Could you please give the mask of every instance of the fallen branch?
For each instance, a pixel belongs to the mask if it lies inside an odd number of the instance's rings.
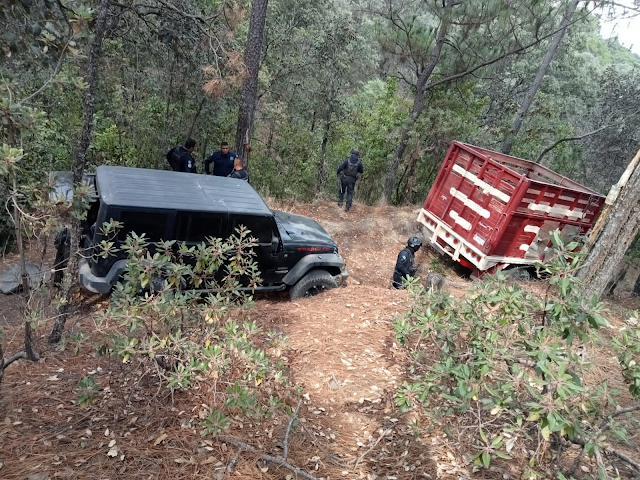
[[[256,454],[263,460],[285,468],[297,475],[308,480],[319,480],[319,479],[296,467],[288,463],[285,458],[264,453],[247,443],[234,437],[226,436],[219,436],[216,438],[226,443],[236,446],[242,450],[246,450]]]
[[[290,432],[294,422],[297,417],[300,408],[303,400],[300,400],[297,406],[295,411],[291,417],[289,423],[285,432],[283,450],[284,450],[282,459],[286,460],[287,459],[289,448],[289,438]]]
[[[618,457],[618,458],[631,466],[636,469],[637,472],[640,473],[640,463],[623,452],[615,449],[610,446],[605,446],[605,452],[612,454]]]
[[[389,428],[382,432],[378,438],[371,447],[358,458],[355,463],[353,467],[354,472],[360,462],[364,459],[366,455],[372,451],[382,439],[384,437],[390,433],[393,429],[394,428]]]
[[[586,452],[587,444],[595,444],[596,440],[607,430],[610,428],[612,419],[620,415],[640,410],[640,404],[636,404],[629,407],[623,408],[617,407],[615,411],[606,416],[606,417],[597,431],[588,441],[579,437],[574,438],[573,442],[583,447],[581,451],[575,459],[568,474],[573,475]],[[640,472],[640,463],[629,457],[625,454],[607,446],[603,446],[603,448],[635,468]]]
[[[505,361],[515,363],[523,365],[529,367],[533,368],[537,367],[537,362],[531,359],[527,358],[515,357],[516,358],[509,359],[505,359]]]
[[[226,475],[230,475],[237,461],[243,450],[242,448],[239,448],[234,456],[230,462],[227,466],[225,473]]]
[[[352,466],[354,461],[352,460],[345,462],[329,451],[316,440],[314,433],[309,430],[304,424],[300,424],[303,432],[308,436],[310,440],[316,448],[320,449],[324,455],[326,460],[334,465],[344,468],[348,468]]]
[[[2,345],[0,342],[0,383],[1,385],[4,374],[4,370],[12,363],[20,359],[26,359],[28,354],[24,350],[17,353],[7,359],[4,358],[4,354],[3,352]]]
[[[7,367],[12,363],[20,359],[26,359],[27,357],[26,353],[24,350],[15,354],[2,362],[1,369],[4,369],[3,370]]]

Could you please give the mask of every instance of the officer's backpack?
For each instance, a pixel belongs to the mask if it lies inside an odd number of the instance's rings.
[[[179,145],[169,150],[166,156],[168,162],[170,166],[173,171],[180,171],[180,164]]]
[[[358,159],[355,163],[352,163],[352,159],[350,158],[348,159],[347,160],[347,167],[344,171],[345,176],[356,178],[358,173],[358,166],[360,162]]]

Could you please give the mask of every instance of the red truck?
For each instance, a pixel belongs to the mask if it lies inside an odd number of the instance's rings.
[[[559,229],[563,238],[586,234],[593,225],[605,202],[605,197],[596,192],[536,163],[459,142],[453,142],[418,217],[418,221],[426,227],[428,239],[435,248],[475,272],[471,276],[477,276],[513,265],[530,265],[543,260],[550,245],[550,232]]]

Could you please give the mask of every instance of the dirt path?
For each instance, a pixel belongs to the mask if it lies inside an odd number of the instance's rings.
[[[289,344],[293,354],[290,360],[292,380],[303,387],[309,402],[307,415],[323,425],[315,434],[328,439],[340,458],[358,466],[348,469],[328,468],[342,478],[423,478],[436,475],[437,469],[428,447],[412,437],[410,417],[400,421],[393,416],[394,393],[405,380],[404,375],[408,362],[405,352],[398,348],[394,337],[393,320],[406,309],[407,293],[390,288],[390,279],[398,252],[403,248],[408,237],[419,233],[415,220],[418,212],[414,209],[358,206],[347,214],[332,204],[324,203],[287,209],[312,217],[319,221],[338,243],[340,252],[346,260],[350,274],[347,287],[297,302],[265,302],[257,308],[289,336]],[[421,273],[426,273],[433,253],[421,249],[417,256]],[[454,276],[448,280],[453,287],[463,289],[466,282]]]
[[[308,403],[301,414],[319,427],[314,429],[316,435],[327,440],[338,457],[345,462],[357,460],[386,429],[395,427],[391,408],[392,394],[404,378],[405,359],[403,353],[395,347],[391,319],[402,310],[406,295],[383,288],[356,285],[292,304],[276,303],[261,306],[262,311],[289,336],[291,375],[293,383],[302,386]],[[353,473],[357,479],[368,467],[365,461]],[[353,478],[340,470],[342,478]]]

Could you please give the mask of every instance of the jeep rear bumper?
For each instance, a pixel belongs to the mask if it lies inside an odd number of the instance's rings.
[[[340,274],[336,275],[334,278],[338,284],[340,286],[344,285],[348,277],[348,273],[347,269],[345,265],[341,270]]]
[[[106,294],[110,292],[112,288],[117,282],[124,270],[126,264],[126,260],[120,260],[115,262],[105,277],[98,277],[91,272],[89,263],[86,258],[81,258],[79,262],[79,282],[81,286],[90,292],[101,294]]]

